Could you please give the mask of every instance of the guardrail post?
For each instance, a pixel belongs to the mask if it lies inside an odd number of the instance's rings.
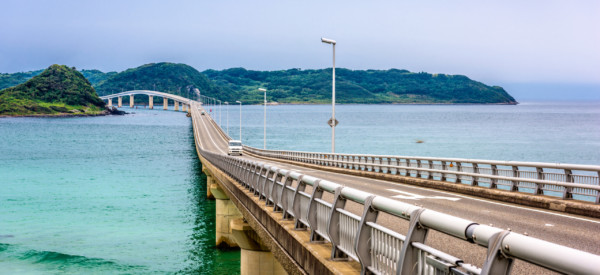
[[[564,187],[563,192],[562,198],[565,199],[572,199],[572,187]],[[565,181],[568,183],[572,183],[573,181],[572,170],[568,169],[564,169],[565,177]]]
[[[544,178],[543,168],[541,167],[536,167],[537,175],[537,177],[539,180],[543,180]],[[536,183],[536,187],[534,191],[534,194],[541,195],[543,194],[543,190],[542,185],[541,187],[539,183]]]
[[[300,209],[301,205],[300,199],[301,200],[299,192],[304,191],[307,184],[302,181],[303,175],[300,175],[298,179],[298,184],[295,191],[292,205],[293,213],[295,221],[295,225],[294,229],[297,230],[306,230],[306,225],[304,225],[301,221],[301,213]]]
[[[433,161],[431,160],[427,160],[428,164],[428,169],[433,169]],[[427,179],[432,180],[433,178],[433,172],[431,171],[426,172],[428,173]]]
[[[511,274],[510,273],[512,267],[513,259],[505,255],[502,251],[502,241],[510,232],[505,230],[494,234],[488,241],[488,249],[487,256],[480,274],[481,275]]]
[[[518,191],[519,182],[518,184],[518,182],[513,180],[514,181],[511,181],[510,191]],[[518,166],[512,166],[513,177],[516,178],[520,177],[519,176],[519,173]]]
[[[478,177],[474,176],[472,176],[471,186],[479,186],[479,182]],[[472,163],[473,173],[479,174],[478,167],[477,163]]]
[[[457,161],[456,164],[456,168],[458,172],[461,172],[462,170],[462,163]],[[455,183],[463,183],[461,176],[457,174],[456,176],[456,180]]]
[[[319,187],[320,179],[316,180],[313,186],[313,192],[309,202],[308,219],[309,224],[311,229],[310,242],[322,242],[324,239],[320,235],[316,233],[318,221],[317,223],[317,202],[314,200],[322,198],[323,193],[323,189]]]
[[[421,170],[416,170],[416,178],[420,178],[422,177]],[[417,166],[417,168],[421,168],[421,160],[419,159],[416,160]]]
[[[275,201],[274,190],[276,190],[277,183],[281,180],[282,176],[280,173],[280,169],[278,169],[274,172],[274,176],[272,182],[271,188],[269,191],[269,193],[267,199],[267,205],[270,205],[269,202],[273,205],[274,205],[274,207],[273,211],[276,211],[277,207],[277,203]],[[271,200],[270,202],[269,198],[273,198],[272,202]]]
[[[491,182],[489,188],[492,189],[497,189],[497,184],[498,180],[495,178],[490,178]],[[493,164],[491,165],[492,175],[498,176],[498,172],[497,165]]]
[[[446,161],[441,161],[442,171],[446,171],[447,170],[447,166]],[[443,172],[442,172],[440,177],[440,181],[446,181],[446,174]]]
[[[289,176],[291,172],[287,171],[283,179],[283,184],[279,197],[279,203],[281,206],[281,211],[283,211],[283,219],[289,219],[289,215],[287,211],[288,210],[288,206],[287,195],[286,193],[288,188],[287,187],[291,185],[293,181],[293,179]],[[275,204],[275,209],[277,209],[277,204]]]
[[[264,183],[262,189],[264,190],[260,193],[264,196],[266,206],[270,206],[270,203],[269,198],[271,194],[273,184],[272,183],[271,188],[268,188],[268,182],[272,181],[274,176],[274,172],[272,171],[270,165],[267,169],[267,171],[265,174],[265,178]]]
[[[426,210],[424,208],[420,208],[415,210],[411,213],[409,229],[407,234],[401,251],[400,258],[397,269],[397,274],[417,274],[415,272],[418,268],[419,254],[419,250],[414,248],[412,245],[413,242],[424,243],[428,232],[428,229],[420,225],[419,221],[421,213]]]
[[[354,247],[358,258],[362,268],[361,274],[367,274],[367,269],[371,264],[371,241],[372,243],[371,232],[367,224],[369,222],[375,222],[377,218],[379,211],[377,211],[371,207],[372,202],[375,197],[376,196],[372,195],[367,197],[364,203],[364,208],[361,220],[358,227],[357,236]]]
[[[332,251],[331,256],[332,260],[343,260],[348,259],[348,255],[337,248],[340,243],[339,218],[340,219],[336,209],[339,208],[344,208],[346,201],[346,199],[341,196],[341,192],[344,187],[340,186],[335,189],[335,195],[330,215],[328,222],[328,230],[327,230],[330,240],[332,244]]]

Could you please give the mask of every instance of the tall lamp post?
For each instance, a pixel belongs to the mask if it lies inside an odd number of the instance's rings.
[[[221,100],[218,100],[219,104],[219,126],[223,125],[222,124],[222,117],[221,112],[222,114],[222,107],[221,109],[222,103],[221,105]]]
[[[227,135],[229,135],[229,131],[228,131],[229,129],[228,124],[229,126],[228,121],[228,108],[229,110],[228,105],[229,103],[228,102],[224,102],[225,105],[226,103],[226,122],[227,128],[226,126],[227,131]]]
[[[236,103],[239,103],[240,109],[240,126],[239,130],[240,142],[242,141],[242,102],[240,101],[236,101]]]
[[[257,90],[265,92],[264,93],[264,142],[263,149],[266,149],[266,106],[267,102],[266,97],[266,92],[267,90],[263,88],[260,88]]]
[[[323,43],[331,44],[333,47],[333,61],[332,82],[332,118],[328,121],[329,124],[332,128],[332,153],[335,153],[335,126],[336,126],[338,122],[335,118],[335,49],[336,41],[331,39],[324,38],[320,38]]]

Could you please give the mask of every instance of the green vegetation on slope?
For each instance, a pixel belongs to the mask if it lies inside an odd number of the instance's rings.
[[[162,62],[148,64],[118,73],[114,72],[103,73],[97,70],[82,70],[81,72],[96,89],[99,95],[104,95],[138,89],[156,90],[196,99],[194,89],[199,89],[200,94],[232,102],[240,100],[248,104],[258,104],[262,102],[262,93],[256,89],[263,87],[269,90],[267,94],[268,100],[283,103],[329,103],[331,99],[331,69],[311,70],[292,69],[277,71],[254,71],[241,68],[234,68],[220,71],[208,70],[201,73],[188,65]],[[460,75],[417,73],[397,69],[383,70],[351,70],[339,68],[336,71],[336,102],[343,103],[431,103],[451,104],[455,103],[498,104],[516,104],[515,99],[499,86],[489,86]],[[8,74],[0,74],[0,87],[8,87],[25,81],[42,71]],[[136,96],[135,101],[139,103],[147,103],[147,96]],[[157,103],[161,102],[161,98],[154,98]]]
[[[421,73],[414,73],[404,70],[351,70],[340,68],[336,70],[336,101],[340,103],[485,103],[516,104],[516,100],[502,88],[497,86],[492,87],[472,80],[465,76]],[[220,71],[208,70],[203,72],[220,87],[227,90],[241,91],[241,101],[251,103],[262,103],[262,93],[256,89],[263,87],[268,89],[267,95],[268,100],[284,103],[328,103],[331,99],[331,69],[311,70],[292,69],[279,71],[253,71],[240,68],[234,68]]]
[[[0,91],[0,115],[53,115],[65,113],[78,113],[83,112],[87,114],[95,114],[104,111],[104,107],[105,103],[99,98],[88,80],[79,72],[73,68],[62,65],[52,65],[41,73],[22,84],[9,88]]]
[[[13,74],[5,73],[0,73],[0,90],[7,88],[12,87],[25,82],[35,76],[39,75],[44,70],[37,70],[35,71],[24,72],[12,73]],[[115,72],[109,72],[105,73],[98,70],[86,70],[84,69],[80,71],[90,82],[94,86],[95,86],[106,80],[108,78],[118,73]]]
[[[198,89],[202,95],[218,98],[225,101],[228,98],[235,99],[229,92],[222,92],[216,87],[211,82],[207,77],[192,67],[184,64],[164,63],[154,63],[148,64],[121,72],[110,77],[98,85],[96,89],[99,95],[105,95],[117,93],[130,90],[153,90],[170,93],[188,98],[196,99],[194,89]],[[147,102],[147,97],[141,96],[135,96],[135,102]]]
[[[9,74],[7,73],[0,73],[0,90],[7,88],[12,87],[25,82],[35,76],[40,74],[43,70],[35,70],[37,71],[22,72]]]
[[[96,87],[107,79],[117,74],[117,72],[109,72],[105,73],[101,71],[97,70],[88,70],[84,69],[80,71],[83,75],[84,77],[88,79],[92,86]]]

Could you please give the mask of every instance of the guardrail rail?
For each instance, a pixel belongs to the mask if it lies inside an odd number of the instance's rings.
[[[275,150],[267,150],[244,146],[245,151],[261,156],[306,163],[316,165],[404,176],[478,186],[515,192],[523,192],[539,195],[546,195],[570,199],[589,201],[600,204],[600,166],[530,162],[504,161],[450,158],[348,154],[337,154],[293,151]]]

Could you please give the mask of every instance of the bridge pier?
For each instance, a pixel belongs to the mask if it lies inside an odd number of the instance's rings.
[[[122,106],[122,98],[120,95],[118,98],[118,107],[121,108]]]
[[[108,106],[111,107],[112,107],[112,98],[109,98],[108,101]]]
[[[149,109],[153,109],[153,96],[151,95],[149,95]]]
[[[163,108],[164,110],[168,110],[168,98],[164,97],[163,100]]]
[[[134,95],[130,95],[130,108],[133,108],[134,106]]]
[[[287,274],[280,263],[275,259],[272,252],[265,246],[251,226],[241,218],[231,220],[230,223],[231,232],[234,239],[241,249],[241,275],[251,274],[272,275]]]
[[[187,105],[182,103],[182,111],[185,112],[188,110],[186,109],[187,107]]]
[[[233,220],[242,218],[242,215],[230,199],[217,183],[212,175],[208,171],[204,171],[207,178],[207,197],[212,196],[216,201],[216,243],[217,247],[238,247],[238,245],[233,238],[230,226],[230,222]]]
[[[174,102],[174,109],[175,111],[179,111],[179,102],[175,101]]]

